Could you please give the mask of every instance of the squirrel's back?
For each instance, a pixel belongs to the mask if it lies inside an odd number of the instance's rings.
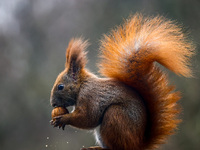
[[[101,51],[102,50],[101,58],[102,59],[99,65],[101,74],[107,77],[116,79],[134,88],[142,97],[146,103],[148,119],[144,139],[144,143],[143,145],[144,149],[151,149],[155,148],[160,144],[165,142],[167,137],[173,133],[177,125],[180,121],[177,117],[179,110],[177,102],[180,98],[179,92],[174,92],[174,86],[169,85],[167,75],[154,63],[157,62],[177,74],[187,77],[193,76],[189,67],[189,59],[192,55],[194,53],[192,44],[188,41],[182,32],[180,27],[173,22],[158,16],[154,18],[144,17],[138,13],[136,15],[127,20],[125,24],[112,31],[110,35],[106,35],[102,41]]]

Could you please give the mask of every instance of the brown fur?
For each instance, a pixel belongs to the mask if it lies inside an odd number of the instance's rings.
[[[157,148],[159,144],[164,143],[169,135],[173,134],[176,127],[180,120],[176,118],[179,111],[176,103],[180,98],[180,94],[174,91],[174,86],[169,85],[166,74],[161,71],[153,62],[157,62],[166,67],[177,74],[189,77],[192,76],[191,72],[188,66],[188,61],[193,53],[193,46],[187,41],[182,33],[180,28],[171,21],[168,21],[161,17],[149,18],[145,18],[139,13],[132,17],[123,25],[112,31],[110,35],[106,35],[102,42],[101,50],[102,50],[100,69],[100,73],[109,78],[99,78],[94,75],[85,69],[85,65],[87,61],[85,50],[88,44],[80,39],[75,39],[71,40],[67,49],[65,69],[58,77],[51,92],[51,104],[55,107],[59,106],[66,107],[71,105],[75,105],[75,110],[71,113],[55,118],[55,121],[52,121],[52,125],[65,127],[65,125],[70,125],[84,129],[93,129],[100,125],[99,133],[96,132],[97,140],[102,147],[92,147],[88,149],[98,150],[102,149],[127,150],[132,149],[137,150],[152,149]],[[58,84],[64,84],[64,89],[58,91]]]

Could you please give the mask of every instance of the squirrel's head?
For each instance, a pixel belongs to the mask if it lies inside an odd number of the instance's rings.
[[[85,74],[87,74],[84,68],[85,68],[86,61],[87,62],[85,49],[86,49],[88,45],[87,41],[83,41],[82,39],[72,39],[69,43],[68,47],[66,51],[66,58],[65,69],[58,76],[55,82],[51,92],[50,102],[53,107],[57,107],[61,106],[62,107],[72,106],[76,104],[76,101],[79,91],[81,85],[84,81],[87,75]]]

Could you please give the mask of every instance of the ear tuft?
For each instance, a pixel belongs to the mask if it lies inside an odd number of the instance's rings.
[[[71,39],[71,41],[70,41],[67,49],[66,50],[66,61],[65,65],[66,69],[68,69],[74,73],[75,73],[79,70],[80,70],[85,67],[86,63],[87,63],[87,59],[86,56],[87,52],[85,50],[88,46],[89,45],[87,40],[84,41],[82,38],[73,38],[75,39]]]

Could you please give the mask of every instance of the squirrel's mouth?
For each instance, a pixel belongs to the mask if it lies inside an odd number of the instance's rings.
[[[62,107],[66,108],[74,105],[66,104],[58,104],[54,103],[53,105],[52,103],[52,107],[56,108],[57,107]]]
[[[66,99],[68,100],[60,99],[53,99],[51,100],[50,100],[52,107],[55,107],[53,108],[58,107],[63,107],[68,108],[66,107],[74,106],[76,104],[74,99]]]

